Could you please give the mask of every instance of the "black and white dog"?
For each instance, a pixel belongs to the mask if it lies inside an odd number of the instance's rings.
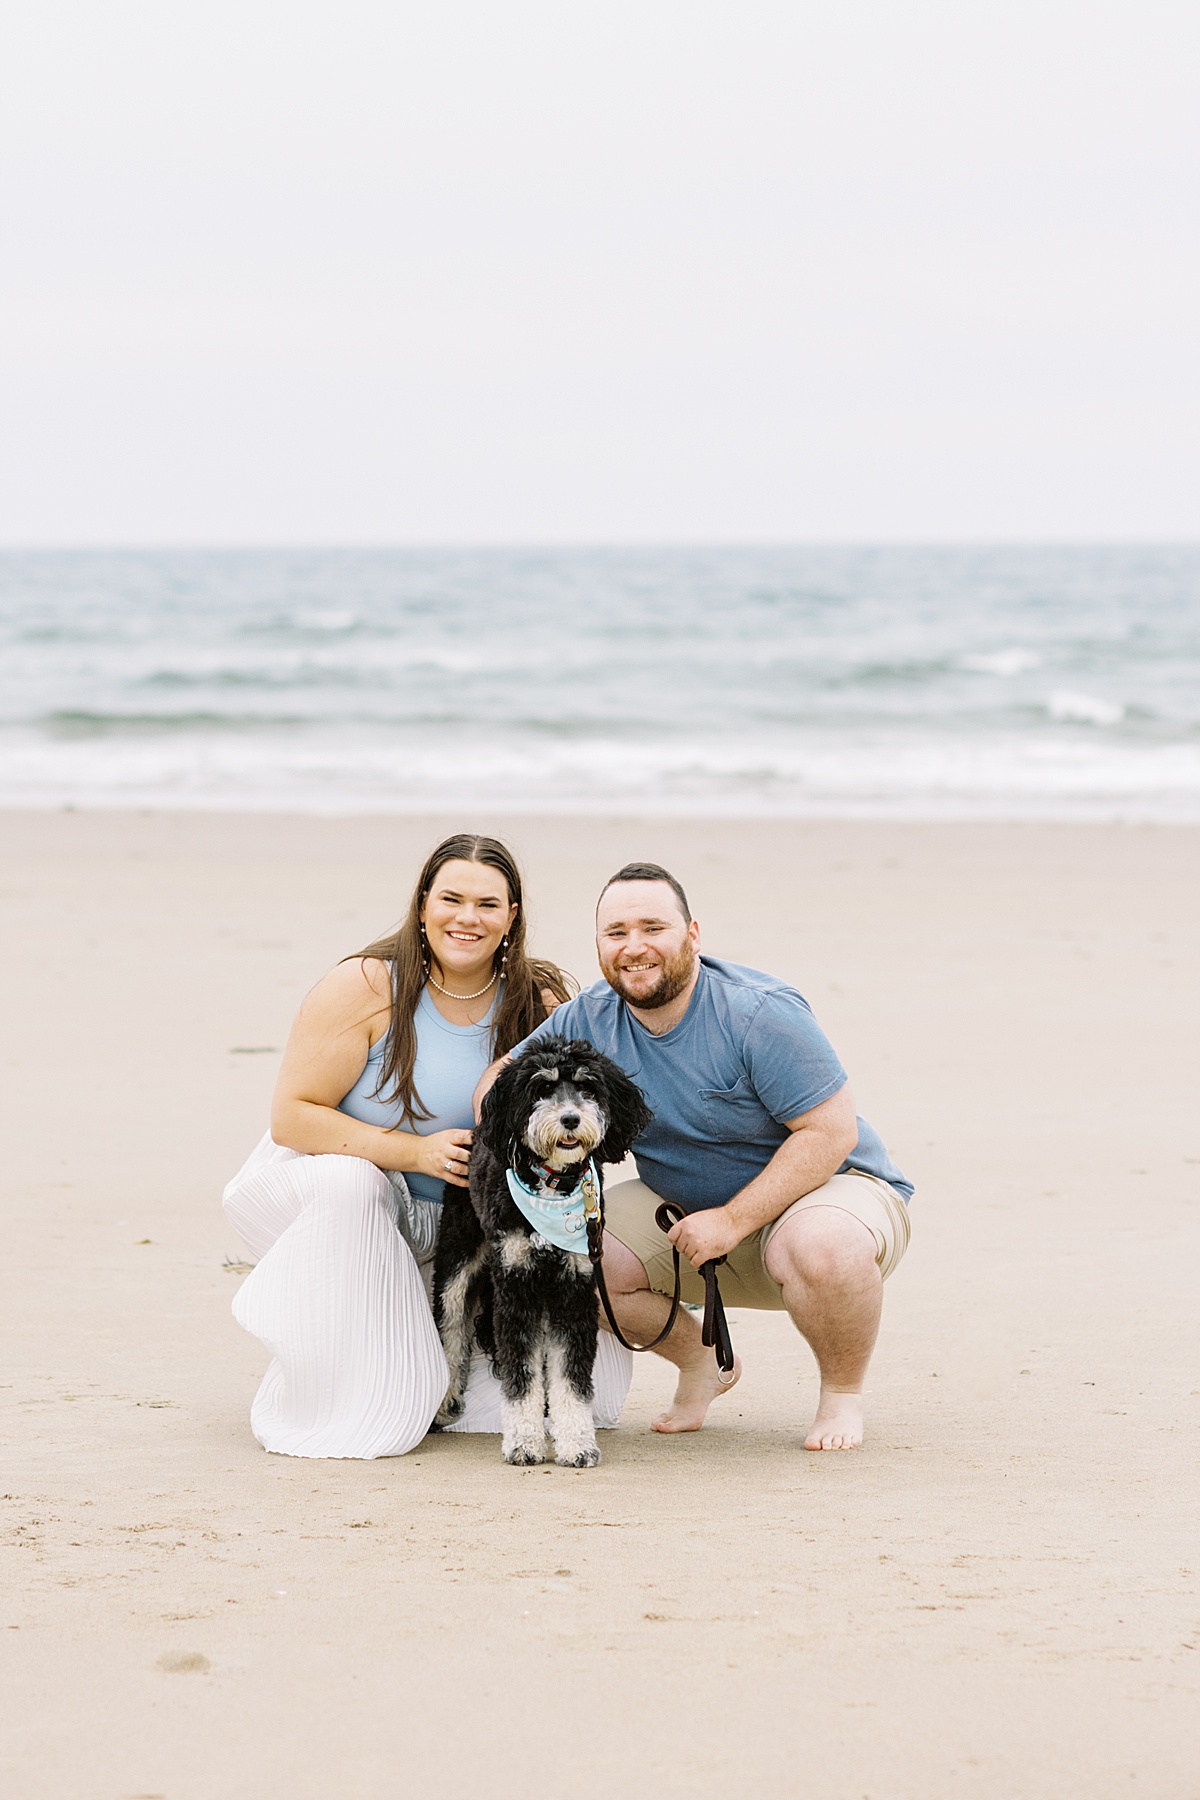
[[[513,1465],[544,1462],[547,1416],[558,1464],[586,1468],[599,1462],[592,1408],[598,1317],[597,1290],[587,1242],[586,1212],[597,1213],[600,1203],[600,1164],[621,1161],[652,1119],[641,1093],[621,1070],[586,1041],[547,1038],[506,1067],[485,1098],[470,1157],[468,1193],[447,1183],[434,1267],[434,1312],[450,1367],[450,1385],[435,1424],[442,1427],[458,1417],[475,1344],[491,1356],[502,1388],[502,1456]]]

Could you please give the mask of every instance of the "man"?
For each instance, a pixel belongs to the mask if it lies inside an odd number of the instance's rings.
[[[635,1342],[648,1342],[665,1325],[673,1283],[672,1243],[680,1250],[683,1299],[703,1300],[702,1263],[726,1255],[718,1276],[726,1306],[786,1310],[815,1353],[821,1376],[820,1402],[805,1447],[814,1450],[850,1449],[863,1441],[863,1385],[880,1318],[883,1279],[903,1256],[909,1240],[907,1202],[913,1191],[870,1126],[856,1115],[845,1072],[800,993],[774,977],[699,954],[700,932],[679,881],[656,863],[630,863],[610,879],[599,898],[595,930],[602,980],[554,1012],[512,1055],[550,1035],[588,1039],[642,1087],[655,1120],[634,1148],[639,1177],[607,1190],[604,1276],[621,1330]],[[740,1376],[740,1360],[725,1383],[693,1317],[683,1310],[659,1352],[680,1371],[675,1399],[653,1428],[668,1433],[699,1429],[713,1399]],[[664,1237],[653,1219],[660,1199],[674,1200],[688,1215]]]

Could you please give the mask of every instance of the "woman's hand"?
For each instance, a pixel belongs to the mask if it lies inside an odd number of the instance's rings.
[[[418,1137],[416,1141],[420,1146],[414,1168],[416,1172],[461,1187],[467,1187],[467,1169],[473,1134],[470,1130],[456,1128]]]

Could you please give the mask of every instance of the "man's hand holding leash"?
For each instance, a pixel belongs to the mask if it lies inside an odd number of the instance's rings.
[[[699,1270],[706,1261],[723,1258],[736,1248],[746,1234],[732,1220],[726,1208],[715,1208],[686,1215],[666,1233],[671,1243],[694,1268]]]

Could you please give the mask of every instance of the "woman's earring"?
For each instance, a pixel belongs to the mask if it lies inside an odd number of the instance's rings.
[[[501,976],[503,976],[507,962],[508,938],[506,934],[501,947],[502,953],[500,969]]]

